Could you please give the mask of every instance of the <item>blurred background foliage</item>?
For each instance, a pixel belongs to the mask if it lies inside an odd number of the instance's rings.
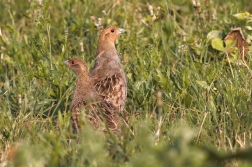
[[[0,158],[1,166],[172,166],[176,167],[183,166],[251,166],[251,130],[252,126],[251,83],[251,26],[252,1],[248,0],[234,1],[201,0],[196,1],[184,0],[179,1],[173,0],[148,1],[144,0],[118,0],[106,1],[70,0],[60,1],[30,0],[26,1],[2,0],[0,4],[1,8],[0,23],[0,102]],[[71,72],[63,65],[63,61],[71,57],[83,58],[91,69],[94,63],[97,41],[101,29],[110,25],[115,25],[125,29],[126,33],[120,36],[116,44],[128,80],[128,93],[127,102],[124,113],[128,120],[128,126],[124,131],[121,137],[106,137],[100,132],[93,131],[87,125],[77,137],[70,132],[69,111],[69,104],[72,98],[75,78]],[[218,37],[223,37],[236,27],[240,27],[249,45],[249,51],[241,64],[227,61],[229,54],[220,52],[212,48],[209,34],[217,29]]]

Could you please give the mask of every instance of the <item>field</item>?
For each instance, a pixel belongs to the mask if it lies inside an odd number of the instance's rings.
[[[216,0],[201,0],[196,2],[188,0],[163,0],[157,1],[135,0],[115,0],[111,1],[93,0],[58,0],[31,0],[27,1],[1,0],[0,31],[0,143],[0,166],[14,166],[25,167],[30,166],[43,167],[60,166],[64,167],[91,166],[150,167],[154,166],[161,167],[208,167],[219,166],[234,167],[247,167],[252,166],[252,63],[251,59],[252,23],[252,0],[229,0],[220,2]],[[128,121],[120,137],[110,135],[105,137],[102,132],[92,130],[90,126],[85,126],[79,135],[72,134],[70,128],[70,114],[69,105],[72,98],[76,77],[62,62],[71,57],[79,57],[86,61],[89,68],[93,68],[98,37],[101,29],[110,25],[115,25],[126,30],[119,38],[116,44],[127,77],[128,87],[127,101],[124,114]],[[247,55],[239,55],[239,48],[234,48],[231,52],[221,40],[235,27],[241,27],[243,34],[249,45]],[[231,43],[237,40],[232,38]]]

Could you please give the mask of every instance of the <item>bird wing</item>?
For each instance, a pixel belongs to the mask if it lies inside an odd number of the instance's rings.
[[[105,68],[96,69],[96,71],[92,77],[94,85],[95,88],[98,94],[106,101],[114,106],[120,111],[122,111],[126,100],[127,90],[126,78],[124,73],[122,69],[120,68],[113,67],[113,69]]]

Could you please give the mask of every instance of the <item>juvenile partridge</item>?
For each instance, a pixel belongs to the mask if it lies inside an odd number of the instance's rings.
[[[119,119],[117,111],[116,113],[114,107],[102,99],[95,90],[94,85],[89,75],[88,69],[85,63],[81,59],[75,58],[71,58],[63,62],[77,75],[76,85],[73,99],[70,106],[71,112],[71,116],[73,131],[76,134],[81,127],[80,122],[80,116],[81,110],[84,110],[84,115],[90,123],[93,128],[95,129],[99,128],[105,131],[104,122],[106,123],[109,129],[113,132],[117,133],[119,130]]]
[[[125,104],[127,93],[127,86],[126,77],[121,64],[120,59],[114,44],[115,41],[118,37],[124,30],[115,26],[110,26],[102,31],[99,37],[98,45],[97,49],[95,65],[94,66],[90,73],[92,79],[96,90],[101,97],[107,102],[115,107],[118,112],[122,112]]]

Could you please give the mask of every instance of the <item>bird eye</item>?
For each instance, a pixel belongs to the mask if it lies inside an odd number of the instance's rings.
[[[75,64],[73,60],[72,63],[73,64]]]
[[[111,32],[114,33],[114,29],[112,29]]]

